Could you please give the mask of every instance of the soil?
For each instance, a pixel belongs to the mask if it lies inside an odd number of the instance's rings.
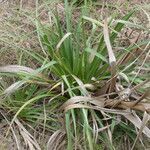
[[[10,64],[16,64],[21,63],[17,60],[21,59],[23,60],[22,64],[35,68],[38,64],[28,57],[27,58],[24,54],[23,49],[32,49],[40,52],[41,48],[39,44],[38,40],[34,31],[35,27],[29,19],[23,15],[22,16],[19,12],[23,10],[26,14],[31,13],[36,10],[35,9],[35,1],[33,0],[0,0],[0,66]],[[108,16],[112,13],[111,11],[115,11],[114,10],[116,6],[118,10],[117,11],[122,15],[124,14],[137,5],[142,6],[146,12],[150,14],[150,10],[145,6],[149,4],[149,0],[133,0],[129,2],[128,0],[98,0],[97,3],[100,4],[104,4],[104,3],[109,6],[107,7],[97,7],[97,11],[98,17],[100,13],[103,16]],[[0,120],[0,150],[11,150],[16,149],[16,147],[14,143],[14,139],[10,135],[6,140],[5,136],[7,127],[5,120]],[[140,24],[147,28],[149,28],[150,27],[150,23],[146,16],[145,12],[141,10],[132,18],[132,22]],[[127,30],[123,32],[122,36],[123,41],[128,40],[124,43],[131,42],[133,42],[140,32],[141,34],[140,38],[143,39],[147,39],[149,35],[146,34],[139,30],[135,30],[130,41],[128,41],[130,39],[124,35],[129,34]],[[46,24],[48,19],[47,10],[41,9],[41,17],[42,21]],[[61,2],[57,3],[55,1],[55,5],[53,2],[53,7],[56,6],[59,11],[60,14],[63,14],[64,8],[63,4]],[[20,38],[23,36],[27,34],[30,33],[28,37]],[[80,14],[76,13],[74,18],[76,18]],[[38,2],[41,4],[44,2],[42,0]],[[20,53],[18,51],[21,49]],[[33,16],[35,15],[33,12]],[[0,119],[2,118],[0,115]],[[115,2],[115,6],[114,5]]]

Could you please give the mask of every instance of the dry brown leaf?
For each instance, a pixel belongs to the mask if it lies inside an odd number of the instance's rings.
[[[142,111],[145,111],[150,112],[150,104],[148,103],[138,103],[137,105],[133,106],[134,102],[131,102],[121,101],[119,105],[116,107],[120,109],[109,109],[119,100],[107,100],[104,98],[99,98],[97,99],[89,97],[80,96],[75,96],[70,99],[60,108],[66,112],[71,109],[80,108],[92,109],[97,110],[101,112],[102,111],[110,113],[118,114],[122,115],[135,125],[136,127],[140,129],[142,121],[140,119],[137,115],[130,113],[132,112],[128,110],[131,109]],[[150,129],[144,126],[143,133],[149,137],[150,137]],[[108,108],[105,108],[106,107]],[[123,110],[124,109],[126,110]]]
[[[28,73],[33,73],[35,70],[31,68],[23,66],[15,65],[6,65],[8,66],[4,66],[0,67],[0,72],[7,73],[17,73],[21,72]]]
[[[47,144],[47,150],[59,150],[65,143],[64,144],[65,141],[64,140],[65,132],[61,130],[58,130],[52,134]]]
[[[111,125],[108,125],[99,129],[98,128],[98,132],[101,132],[109,128]]]
[[[143,127],[142,125],[142,121],[141,120],[136,114],[137,113],[132,114],[134,113],[129,113],[131,114],[129,114],[124,115],[123,113],[123,116],[127,119],[134,124],[134,126],[138,128],[139,130],[142,126],[142,129],[141,131],[149,138],[150,138],[150,129],[144,125]],[[148,120],[150,120],[150,115],[149,118]]]
[[[17,125],[19,129],[20,133],[22,136],[25,142],[29,148],[31,150],[41,150],[41,149],[35,138],[29,133],[17,118],[16,117],[15,122]]]
[[[78,108],[82,108],[93,109],[101,111],[110,112],[108,113],[123,114],[131,113],[125,110],[121,110],[115,109],[104,108],[105,104],[105,100],[106,100],[105,98],[97,99],[89,97],[80,96],[76,96],[74,97],[73,97],[66,102],[62,105],[61,109],[65,111],[65,112],[71,109]],[[88,103],[91,105],[86,104]]]
[[[116,83],[116,78],[117,78],[116,74],[117,70],[116,69],[116,59],[113,51],[112,48],[109,36],[108,25],[107,20],[104,20],[104,28],[103,26],[104,39],[108,52],[109,58],[109,62],[111,69],[111,74],[112,78],[111,83],[109,89],[109,93],[114,91]]]
[[[7,88],[6,87],[5,91],[2,93],[8,95],[19,89],[22,85],[26,83],[25,81],[20,81],[16,82],[11,85]]]
[[[113,107],[117,104],[118,100],[120,102],[119,105],[116,106],[116,108],[125,109],[131,109],[140,111],[145,112],[145,111],[150,112],[150,103],[138,103],[138,104],[134,106],[134,103],[136,102],[132,101],[133,102],[129,101],[131,102],[127,101],[120,101],[119,99],[117,100],[112,100],[114,99],[106,101],[105,106],[105,107],[109,107],[109,108]]]
[[[148,115],[145,111],[143,117],[143,118],[141,126],[139,130],[139,132],[137,136],[131,149],[132,150],[133,150],[138,139],[141,135],[143,131],[143,130],[145,127],[147,123],[150,119],[149,113]]]
[[[116,59],[113,51],[111,45],[109,37],[108,25],[107,20],[104,20],[104,28],[103,26],[104,39],[108,52],[109,58],[109,62],[110,66],[115,67],[116,65]],[[114,70],[113,70],[114,72],[116,71]]]

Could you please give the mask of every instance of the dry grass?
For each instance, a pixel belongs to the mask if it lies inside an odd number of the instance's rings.
[[[107,26],[107,22],[105,22],[104,27],[104,36],[106,44],[108,48],[109,54],[109,58],[111,66],[110,71],[111,69],[112,80],[101,89],[95,94],[96,98],[95,97],[96,101],[93,100],[91,105],[91,100],[87,100],[88,98],[84,97],[83,99],[90,105],[82,105],[83,101],[78,101],[78,98],[74,97],[74,98],[68,101],[62,106],[62,110],[68,111],[72,108],[89,108],[102,111],[102,107],[108,107],[103,110],[104,111],[112,113],[121,114],[133,123],[139,130],[138,139],[140,136],[142,131],[149,136],[150,134],[148,128],[145,127],[147,120],[147,113],[143,117],[143,124],[136,115],[136,120],[130,116],[128,116],[126,111],[118,111],[115,109],[123,108],[125,109],[130,108],[134,110],[137,110],[150,112],[149,103],[141,103],[141,101],[149,101],[146,99],[149,95],[144,96],[140,92],[140,94],[134,93],[134,86],[132,91],[134,96],[127,99],[129,102],[123,101],[126,96],[116,92],[118,91],[113,87],[117,84],[119,90],[120,86],[124,91],[123,85],[117,83],[117,79],[116,64],[123,63],[133,56],[124,57],[120,61],[116,62],[114,53],[115,55],[118,51],[118,47],[122,47],[141,40],[148,39],[150,36],[147,32],[142,32],[141,30],[127,28],[121,33],[118,40],[120,44],[118,46],[113,53],[110,43]],[[16,64],[28,66],[32,68],[36,68],[40,65],[27,55],[26,57],[24,50],[27,49],[31,49],[34,51],[41,53],[41,47],[38,40],[37,36],[35,33],[35,27],[32,23],[30,19],[23,15],[25,14],[29,14],[35,18],[35,3],[31,0],[26,1],[15,1],[11,2],[7,1],[1,2],[0,11],[1,12],[0,19],[0,66],[11,64]],[[43,145],[47,145],[47,149],[63,149],[66,144],[65,139],[65,135],[64,131],[60,130],[53,132],[47,132],[43,137],[41,134],[41,129],[34,132],[34,129],[29,128],[27,125],[25,127],[16,117],[13,124],[11,127],[11,134],[8,134],[7,138],[4,137],[7,133],[8,125],[10,125],[10,122],[5,122],[6,118],[1,120],[0,127],[1,125],[0,131],[1,149],[25,149],[22,143],[31,149],[41,149],[40,146]],[[99,17],[100,13],[102,18],[109,15],[115,9],[118,9],[119,14],[123,15],[136,4],[142,4],[143,5],[148,4],[148,0],[144,1],[135,0],[129,3],[125,0],[118,0],[114,9],[114,7],[114,1],[107,1],[103,2],[102,7],[97,6],[97,14],[93,13],[91,16]],[[145,7],[146,13],[142,10],[136,15],[137,17],[132,18],[134,22],[140,24],[141,22],[143,26],[147,28],[150,23],[146,17],[146,14],[150,11]],[[105,103],[106,99],[100,103],[101,95],[106,94],[106,95],[113,92],[115,92],[120,96],[116,97],[120,100],[112,101],[109,96],[109,101]],[[43,24],[48,25],[48,17],[46,8],[42,7],[43,1],[40,2],[41,8],[41,12],[40,16]],[[62,3],[57,3],[50,6],[52,7],[56,6],[63,20],[64,7]],[[137,69],[138,74],[147,74],[150,70],[144,70],[144,66],[138,66]],[[143,55],[139,60],[144,62],[143,59],[147,62],[149,59],[148,50]],[[109,124],[103,128],[98,130],[99,133],[104,130],[108,130],[111,142],[111,134],[109,131]],[[132,149],[131,145],[126,138],[124,140],[128,145],[130,150]],[[74,18],[78,17],[79,13],[78,12],[74,14]],[[141,53],[140,49],[144,47],[138,49],[137,56]],[[137,99],[136,103],[131,101],[136,97]],[[116,108],[110,112],[109,108]],[[48,137],[53,133],[53,135],[50,138]],[[4,111],[3,115],[8,113]],[[103,7],[105,3],[107,7]],[[147,83],[147,84],[149,88],[149,83]],[[143,125],[139,126],[139,123]],[[53,145],[55,141],[56,145]],[[60,46],[58,43],[58,48]],[[63,40],[68,37],[65,37]],[[60,41],[60,43],[64,41]],[[28,129],[29,131],[25,130]]]

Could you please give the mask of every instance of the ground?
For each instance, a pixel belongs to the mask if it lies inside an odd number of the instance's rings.
[[[26,49],[30,49],[40,52],[41,51],[41,47],[38,41],[37,35],[35,31],[35,26],[32,22],[27,16],[35,17],[35,12],[36,6],[34,0],[0,0],[0,66],[11,64],[20,64],[28,66],[34,68],[36,68],[39,64],[24,54]],[[130,1],[126,0],[98,0],[97,4],[97,14],[90,14],[96,17],[95,18],[100,16],[102,20],[103,19],[111,14],[114,10],[118,12],[122,15],[126,13],[137,5],[138,6],[144,8],[144,11],[142,8],[132,19],[133,23],[141,25],[146,28],[150,28],[150,19],[147,14],[150,13],[149,4],[149,0],[134,0]],[[8,127],[6,121],[2,119],[2,116],[0,116],[0,150],[15,150],[16,148],[13,137],[8,135],[8,138],[4,138]],[[120,36],[120,43],[126,45],[136,41],[140,33],[140,39],[148,39],[150,36],[149,32],[144,33],[141,29],[135,30],[125,29]],[[40,0],[39,3],[40,16],[42,23],[48,25],[48,20],[47,9],[43,5],[48,1]],[[48,4],[48,6],[52,8],[57,7],[58,11],[62,17],[63,21],[64,6],[62,1],[56,1]],[[74,18],[77,18],[79,14],[77,11],[74,15]],[[108,4],[107,7],[103,7],[102,8],[103,4]],[[129,35],[132,31],[133,33],[130,38]],[[48,138],[43,141],[46,143]],[[43,140],[37,139],[41,142]],[[47,138],[50,133],[48,133]],[[20,138],[20,143],[22,140]],[[24,149],[22,145],[22,149]]]

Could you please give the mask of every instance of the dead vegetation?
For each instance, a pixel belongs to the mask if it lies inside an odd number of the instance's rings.
[[[40,62],[46,55],[40,50],[43,49],[38,36],[37,27],[34,23],[36,16],[36,4],[32,1],[3,1],[1,6],[0,41],[0,72],[3,76],[0,78],[1,88],[1,99],[6,102],[1,104],[0,111],[1,115],[0,126],[0,141],[1,149],[37,149],[60,150],[69,149],[71,144],[73,149],[82,149],[86,143],[89,149],[93,149],[91,145],[95,142],[100,144],[94,145],[96,149],[100,149],[95,146],[99,145],[101,149],[115,149],[114,146],[118,141],[113,142],[113,137],[116,134],[112,128],[118,128],[120,124],[127,127],[121,129],[127,130],[127,134],[121,131],[122,137],[121,144],[118,149],[130,150],[135,148],[139,140],[143,148],[149,148],[150,129],[149,128],[150,97],[149,92],[150,83],[149,76],[149,46],[149,42],[146,43],[150,38],[149,29],[150,20],[149,19],[148,8],[143,4],[148,4],[148,1],[135,1],[129,2],[120,0],[118,1],[108,1],[102,2],[100,7],[98,1],[94,11],[92,5],[90,9],[91,14],[89,18],[83,17],[86,21],[92,22],[95,26],[101,26],[102,30],[96,29],[97,32],[102,31],[104,36],[103,42],[106,46],[108,63],[109,65],[106,70],[111,74],[102,76],[103,80],[93,78],[93,82],[87,83],[83,82],[81,79],[74,76],[70,79],[67,75],[59,79],[59,76],[55,75],[55,70],[51,75],[48,67],[54,64],[47,63],[47,59],[41,63]],[[103,19],[109,16],[115,10],[122,17],[127,11],[134,7],[135,3],[144,6],[134,17],[129,18],[133,21],[131,25],[127,20],[125,23],[127,27],[119,33],[117,39],[113,46],[110,35],[113,31],[108,24],[109,19]],[[54,11],[56,9],[63,27],[66,29],[67,24],[65,21],[65,5],[61,2],[47,3],[43,1],[39,1],[39,16],[44,29],[42,37],[47,28],[55,26],[53,16],[50,21],[47,7],[51,7]],[[62,36],[56,46],[57,52],[56,54],[59,59],[60,54],[58,55],[62,45],[71,34],[68,32]],[[73,15],[74,27],[78,22],[77,20],[80,15],[79,10],[75,8]],[[12,86],[6,75],[10,73],[19,75],[11,81]],[[129,45],[133,46],[130,51],[116,58],[116,56],[127,48],[129,50]],[[123,71],[128,69],[132,63],[136,65],[135,69],[126,73]],[[16,106],[11,104],[11,101],[18,101],[24,96],[26,101],[16,103]],[[53,107],[48,104],[59,98],[60,103],[54,102]],[[98,137],[104,131],[104,142]],[[37,56],[32,57],[31,52],[36,52]],[[103,20],[101,25],[94,20]],[[30,111],[32,109],[38,113],[34,115]],[[70,112],[70,119],[66,120],[68,112]],[[91,28],[88,23],[86,29],[90,30]],[[10,96],[11,93],[15,93],[17,91],[21,92],[16,94]],[[39,57],[39,61],[34,60],[35,57]],[[117,70],[121,65],[124,69]],[[135,137],[131,143],[130,137]],[[76,109],[79,114],[73,113]],[[117,137],[121,138],[119,131]],[[120,22],[119,18],[115,23]],[[42,102],[35,102],[42,99]],[[81,115],[85,116],[80,120]],[[131,132],[134,136],[129,136]],[[125,148],[124,144],[127,144],[127,148]],[[14,63],[16,66],[9,65]],[[130,128],[131,123],[134,127]],[[77,87],[77,91],[73,90]],[[16,82],[19,77],[20,80]],[[34,86],[29,87],[30,84]],[[37,87],[33,88],[36,84]],[[28,117],[31,115],[33,118]],[[116,6],[112,5],[116,3]],[[90,18],[96,18],[93,20]],[[77,133],[81,131],[81,134]],[[110,146],[107,146],[109,142]]]

